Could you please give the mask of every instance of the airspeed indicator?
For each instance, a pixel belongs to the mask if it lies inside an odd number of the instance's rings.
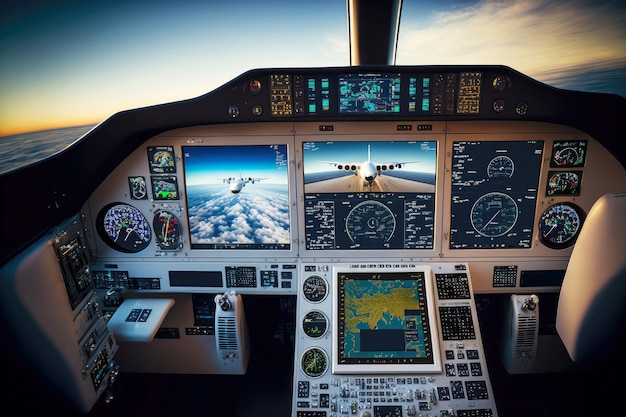
[[[514,227],[518,217],[518,207],[514,199],[505,193],[496,192],[493,192],[482,195],[474,204],[470,212],[472,226],[476,232],[485,237],[496,237],[505,235]]]

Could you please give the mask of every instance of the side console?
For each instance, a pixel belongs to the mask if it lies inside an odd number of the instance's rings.
[[[55,387],[54,397],[59,399],[59,403],[73,410],[87,413],[110,387],[119,369],[114,357],[118,349],[117,341],[108,328],[95,292],[90,270],[90,257],[84,234],[84,229],[78,217],[73,217],[0,269],[0,310],[7,319],[15,347],[20,351],[27,362],[23,365],[49,387]]]
[[[384,263],[359,261],[354,263],[302,263],[299,280],[292,413],[294,417],[456,416],[489,417],[497,415],[496,407],[481,339],[468,265],[463,263],[434,263],[392,262]]]

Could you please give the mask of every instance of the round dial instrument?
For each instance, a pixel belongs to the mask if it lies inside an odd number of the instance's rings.
[[[311,275],[306,278],[303,283],[303,288],[302,288],[304,297],[309,301],[315,303],[320,302],[325,299],[328,291],[328,285],[325,279],[318,275]]]
[[[472,226],[476,232],[485,237],[497,237],[505,235],[514,227],[518,217],[519,212],[518,207],[514,199],[506,194],[498,192],[492,192],[483,195],[473,205],[470,216]]]
[[[304,352],[301,358],[300,365],[303,372],[309,377],[316,378],[321,376],[328,370],[328,358],[326,353],[323,349],[316,347],[311,347]]]
[[[175,214],[167,210],[159,210],[154,213],[153,225],[156,241],[160,248],[166,250],[177,249],[179,245],[181,237],[181,229],[179,220]]]
[[[510,157],[501,155],[493,158],[489,163],[487,167],[487,173],[489,178],[511,178],[513,174],[514,170],[514,162]]]
[[[302,321],[302,326],[304,333],[308,336],[312,338],[319,338],[323,336],[326,332],[328,328],[328,320],[325,314],[317,310],[313,310],[306,313]]]
[[[573,203],[563,202],[548,207],[541,215],[539,226],[539,236],[542,243],[551,248],[556,249],[561,249],[566,248],[574,244],[582,226],[584,219],[584,211]]]
[[[123,203],[111,203],[101,209],[97,217],[96,222],[97,230],[102,240],[113,249],[126,253],[136,253],[142,251],[149,245],[151,238],[151,230],[149,222],[143,214],[138,209],[131,205]]]
[[[365,201],[358,204],[351,210],[346,218],[346,230],[353,243],[366,246],[374,244],[379,245],[386,242],[392,237],[396,227],[396,220],[392,211],[385,205],[377,201]]]

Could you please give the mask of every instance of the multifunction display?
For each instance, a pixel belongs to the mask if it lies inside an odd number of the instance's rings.
[[[398,141],[390,142],[303,142],[306,250],[357,249],[433,249],[435,203],[435,180],[437,145],[435,141]]]
[[[433,342],[437,340],[432,307],[431,277],[429,270],[346,270],[342,271],[337,269],[333,280],[335,287],[335,315],[333,323],[334,342],[333,370],[338,373],[348,372],[352,373],[373,372],[391,369],[401,372],[417,372],[438,370],[440,365],[437,349]]]
[[[453,143],[452,166],[452,185],[450,249],[531,248],[539,175],[543,151],[543,141],[528,140],[515,142],[497,141],[459,141]]]

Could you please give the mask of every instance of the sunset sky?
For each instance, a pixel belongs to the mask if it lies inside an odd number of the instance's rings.
[[[45,129],[97,123],[119,111],[195,97],[210,91],[250,69],[272,67],[320,67],[349,65],[349,54],[346,3],[342,0],[305,0],[155,1],[11,1],[0,5],[0,136]],[[543,0],[404,0],[396,61],[397,65],[482,64],[507,65],[539,81],[561,88],[626,95],[626,1],[582,0],[555,1]]]

